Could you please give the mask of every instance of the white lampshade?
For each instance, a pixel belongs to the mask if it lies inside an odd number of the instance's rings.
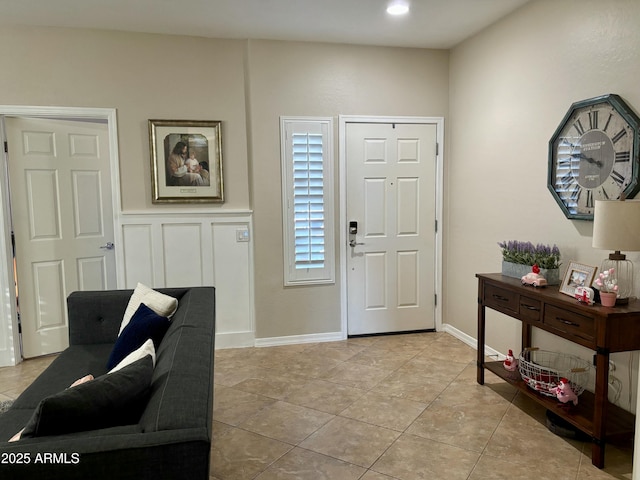
[[[640,251],[640,201],[635,200],[619,201],[606,201],[596,200],[595,206],[592,247],[601,249],[619,251]]]
[[[633,265],[621,251],[640,251],[640,201],[602,201],[596,200],[595,206],[592,247],[614,251],[602,262],[601,272],[611,271],[617,283],[617,303],[625,304],[633,294]]]

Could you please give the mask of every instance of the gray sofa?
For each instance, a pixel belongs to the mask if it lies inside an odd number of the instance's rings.
[[[24,427],[43,398],[66,389],[75,380],[89,373],[97,377],[107,372],[106,365],[117,335],[132,290],[74,292],[68,298],[70,346],[23,392],[6,413],[0,415],[0,476],[3,480],[36,478],[41,479],[208,479],[212,431],[214,344],[215,334],[215,292],[214,287],[162,288],[158,291],[179,299],[178,308],[165,335],[156,351],[156,362],[146,403],[137,423],[61,435],[26,438],[11,443],[7,440]]]

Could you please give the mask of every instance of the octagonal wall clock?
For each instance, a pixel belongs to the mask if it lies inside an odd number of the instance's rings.
[[[565,214],[570,219],[593,220],[595,200],[611,200],[620,199],[623,194],[627,198],[633,198],[640,189],[638,178],[640,168],[639,147],[640,141],[639,132],[640,120],[630,107],[618,95],[610,94],[573,103],[549,142],[548,188]]]

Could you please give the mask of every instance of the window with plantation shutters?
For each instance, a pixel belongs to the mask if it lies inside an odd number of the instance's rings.
[[[295,285],[313,283],[334,283],[334,261],[332,159],[332,118],[299,118],[281,117],[281,135],[283,190],[285,285]]]

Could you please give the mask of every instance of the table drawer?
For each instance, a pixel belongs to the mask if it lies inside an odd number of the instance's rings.
[[[543,324],[570,335],[590,342],[595,342],[595,323],[593,318],[569,311],[561,309],[551,305],[547,305],[545,309]]]
[[[520,318],[530,321],[541,322],[542,320],[542,303],[538,300],[533,299],[525,296],[520,296],[519,303],[519,310]]]
[[[485,284],[483,304],[486,306],[498,310],[506,310],[512,313],[518,314],[519,308],[519,296],[517,293],[507,290],[498,287],[490,284]]]

